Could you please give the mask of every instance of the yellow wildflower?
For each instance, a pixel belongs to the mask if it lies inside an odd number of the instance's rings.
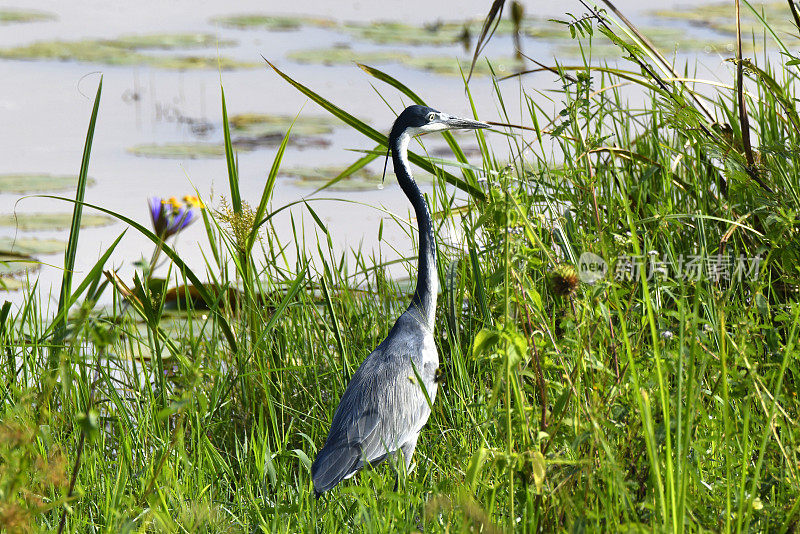
[[[183,197],[183,201],[187,204],[188,207],[192,208],[196,207],[200,209],[204,209],[204,205],[198,196],[187,195]]]

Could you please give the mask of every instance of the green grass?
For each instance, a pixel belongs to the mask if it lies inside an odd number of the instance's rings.
[[[67,273],[58,310],[34,285],[20,307],[0,306],[0,367],[6,386],[0,393],[0,522],[11,532],[63,530],[69,532],[346,532],[657,531],[794,532],[800,524],[798,349],[800,121],[796,110],[798,57],[751,59],[743,74],[750,78],[744,98],[751,132],[744,136],[735,82],[698,94],[644,43],[625,37],[632,66],[565,65],[551,98],[553,114],[522,92],[526,129],[498,127],[505,135],[476,133],[483,159],[466,161],[451,136],[458,163],[442,167],[426,159],[419,143],[410,161],[437,176],[429,201],[438,221],[463,227],[463,247],[440,245],[437,331],[444,381],[416,451],[415,468],[394,490],[395,476],[389,465],[361,473],[316,501],[308,472],[350,375],[387,333],[408,300],[408,285],[389,278],[384,258],[359,250],[351,262],[332,252],[333,233],[316,214],[314,199],[300,205],[316,226],[312,236],[292,219],[293,240],[280,242],[272,222],[287,208],[270,202],[291,130],[279,150],[255,210],[238,191],[238,168],[226,124],[230,205],[204,211],[206,273],[193,272],[167,242],[169,292],[155,279],[120,280],[105,264],[112,249],[87,273]],[[381,133],[283,72],[285,80],[377,146],[328,182],[331,186],[376,158],[387,141]],[[760,256],[757,269],[737,280],[719,276],[679,277],[693,265]],[[580,256],[587,251],[606,259],[610,272],[594,285],[577,283]],[[612,20],[587,19],[574,25],[588,58],[591,41],[611,38]],[[666,270],[668,274],[627,279],[622,268],[631,256]],[[420,102],[413,90],[372,67],[367,74]],[[69,245],[77,244],[80,219],[103,207],[76,208]],[[159,238],[133,221],[116,216],[155,243]],[[383,243],[407,253],[411,271],[414,252],[403,244]],[[507,103],[496,92],[497,108],[504,123]],[[81,178],[85,182],[90,134]],[[101,294],[114,304],[97,306]],[[621,91],[623,81],[639,92]],[[620,23],[615,32],[633,33]]]

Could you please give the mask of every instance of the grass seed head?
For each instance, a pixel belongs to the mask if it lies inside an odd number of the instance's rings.
[[[560,264],[550,274],[550,281],[553,292],[557,295],[562,296],[568,296],[576,290],[579,284],[579,278],[578,273],[574,266],[566,264]]]
[[[237,247],[241,250],[245,249],[247,239],[256,222],[255,220],[256,214],[250,205],[243,201],[240,213],[236,213],[233,208],[229,205],[225,197],[221,197],[220,207],[217,211],[217,215],[221,221],[225,223],[228,227],[228,233],[232,238]]]

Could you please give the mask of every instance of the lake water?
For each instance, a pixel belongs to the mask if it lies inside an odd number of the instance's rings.
[[[72,61],[0,61],[0,173],[77,174],[99,74],[103,73],[104,85],[89,171],[96,183],[86,191],[86,202],[100,204],[149,226],[148,196],[183,196],[197,190],[215,206],[228,189],[225,159],[161,159],[134,156],[127,149],[138,144],[221,140],[220,80],[225,88],[229,114],[257,113],[320,115],[325,113],[265,66],[219,73],[215,69],[175,71],[139,65],[114,66]],[[358,50],[402,50],[413,55],[439,54],[468,58],[461,46],[409,46],[372,44],[342,32],[310,27],[293,32],[233,29],[210,22],[213,17],[242,13],[313,15],[339,21],[396,20],[415,24],[483,16],[491,3],[487,0],[463,0],[458,2],[402,1],[292,2],[288,12],[285,3],[257,1],[202,2],[185,0],[114,3],[87,0],[67,1],[18,1],[9,7],[53,13],[57,20],[0,25],[0,49],[49,40],[113,39],[122,35],[164,33],[209,33],[237,44],[220,48],[218,54],[244,62],[262,63],[261,54],[292,76],[381,131],[388,131],[394,116],[380,96],[398,110],[410,102],[396,91],[371,78],[353,65],[329,66],[297,63],[286,58],[292,50],[348,45]],[[342,252],[361,245],[365,252],[377,251],[381,210],[322,200],[312,205],[331,230],[335,247]],[[460,79],[388,63],[379,67],[403,81],[433,106],[452,114],[471,115]],[[370,149],[376,144],[348,129],[338,129],[327,147],[287,150],[283,167],[347,165],[360,156],[346,149]],[[256,206],[275,153],[274,147],[239,154],[242,198]],[[125,224],[83,229],[76,268],[78,281],[124,228]],[[406,200],[390,175],[384,189],[321,195],[352,199],[408,217]],[[151,254],[151,242],[130,230],[110,262],[126,280],[132,278],[134,259]],[[0,193],[0,212],[72,211],[70,203]],[[649,10],[675,8],[698,2],[624,0],[616,5],[638,24],[669,26],[649,15]],[[208,248],[202,225],[194,225],[182,235],[177,250],[198,273],[205,273],[202,251]],[[412,251],[407,232],[387,217],[380,254],[387,260]],[[500,120],[489,77],[475,77],[470,85],[482,120]],[[46,264],[37,274],[43,294],[58,295],[63,255],[41,256]],[[526,1],[527,14],[546,18],[586,12],[578,2],[546,3]],[[279,178],[272,203],[275,208],[308,195],[313,190]],[[519,82],[502,82],[512,119],[520,120],[522,106]],[[548,42],[524,39],[525,52],[550,65],[555,48]],[[67,231],[52,230],[28,232],[0,227],[0,236],[66,239]],[[525,90],[559,88],[554,76],[547,74],[523,78]],[[510,56],[512,39],[501,35],[489,45],[486,56]],[[275,219],[281,237],[291,239],[289,211]],[[185,120],[208,122],[210,129],[201,139]],[[292,211],[310,233],[314,231],[313,220],[303,209]],[[722,63],[722,56],[711,54],[704,60],[714,72]],[[424,143],[430,149],[446,145],[430,136]],[[19,291],[0,296],[19,303]],[[214,48],[192,52],[215,56]],[[393,273],[401,276],[406,270],[400,266]],[[687,28],[687,23],[672,23],[677,28]],[[382,161],[372,167],[379,173]],[[499,148],[506,143],[497,135]]]

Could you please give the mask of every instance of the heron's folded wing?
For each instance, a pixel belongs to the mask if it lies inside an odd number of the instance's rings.
[[[354,375],[337,408],[326,443],[312,466],[312,475],[316,491],[320,493],[326,491],[368,464],[378,464],[407,441],[416,435],[429,416],[428,406],[411,363],[411,355],[400,350],[389,357],[379,348],[368,357]]]
[[[312,476],[316,492],[321,493],[333,487],[342,480],[351,476],[363,466],[364,460],[373,461],[365,455],[363,443],[371,444],[380,422],[376,412],[372,410],[361,413],[359,417],[354,418],[344,421],[335,419],[328,438],[325,445],[318,455],[312,467]]]

